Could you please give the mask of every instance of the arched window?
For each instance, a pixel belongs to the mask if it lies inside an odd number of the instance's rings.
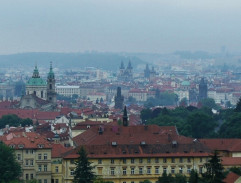
[[[34,95],[36,95],[36,91],[34,91]]]
[[[43,91],[41,91],[41,98],[43,98]]]
[[[49,89],[52,89],[52,84],[50,84],[49,87]]]

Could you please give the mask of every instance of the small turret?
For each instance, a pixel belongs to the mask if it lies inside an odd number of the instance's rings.
[[[35,67],[32,78],[40,78],[39,73],[37,66],[36,64]]]

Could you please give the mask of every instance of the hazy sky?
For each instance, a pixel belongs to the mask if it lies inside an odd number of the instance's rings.
[[[123,51],[128,52],[154,52],[163,53],[178,50],[192,50],[219,51],[221,46],[225,45],[228,50],[233,51],[241,51],[241,0],[0,0],[0,54],[27,52],[81,52],[94,50],[102,52],[119,52]]]

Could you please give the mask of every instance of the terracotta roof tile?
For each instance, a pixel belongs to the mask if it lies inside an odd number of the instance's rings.
[[[44,145],[41,148],[52,148],[51,144],[47,140],[47,139],[39,134],[32,132],[16,132],[12,133],[2,136],[1,140],[7,145],[14,145],[15,147],[13,148],[18,149],[21,147],[18,145],[24,145],[23,149],[24,148],[29,149],[40,148],[38,145]]]
[[[232,172],[231,171],[223,181],[225,182],[223,183],[235,183],[235,182],[239,177],[240,179],[240,176]]]

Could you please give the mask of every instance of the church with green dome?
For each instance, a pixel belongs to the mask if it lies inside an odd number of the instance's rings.
[[[52,62],[50,65],[50,69],[48,74],[47,81],[44,80],[40,77],[39,72],[37,66],[35,66],[32,77],[27,81],[26,86],[26,91],[25,95],[22,96],[20,101],[18,105],[18,108],[31,109],[39,109],[47,111],[56,109],[56,102],[55,81],[55,77],[52,66]]]
[[[27,82],[26,85],[26,95],[30,95],[33,94],[40,98],[44,100],[47,100],[47,82],[42,79],[39,74],[39,72],[37,67],[36,65],[32,76]]]

